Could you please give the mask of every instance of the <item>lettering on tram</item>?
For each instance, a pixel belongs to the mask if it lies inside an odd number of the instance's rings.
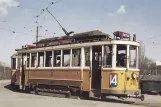
[[[110,73],[110,87],[117,87],[118,81],[118,74],[116,73]]]
[[[139,86],[139,72],[140,70],[138,65],[139,63],[139,49],[140,43],[136,41],[136,35],[131,35],[125,32],[117,31],[113,33],[114,37],[112,39],[111,35],[102,32],[98,30],[93,31],[85,32],[75,34],[68,36],[57,37],[42,39],[37,42],[30,45],[26,45],[19,49],[15,49],[17,53],[11,56],[12,69],[11,82],[12,86],[19,87],[16,89],[21,90],[34,91],[36,95],[44,92],[52,94],[56,93],[65,95],[67,97],[76,96],[81,98],[84,97],[101,97],[102,99],[106,96],[126,97],[137,98],[144,100],[144,95],[142,95]]]

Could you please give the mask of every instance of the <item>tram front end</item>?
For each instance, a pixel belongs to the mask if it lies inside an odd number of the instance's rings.
[[[142,100],[143,102],[144,98],[144,95],[141,94],[141,91],[139,87],[139,75],[140,71],[139,66],[139,48],[140,44],[139,43],[135,41],[135,34],[133,40],[124,40],[124,36],[120,35],[125,33],[121,32],[115,32],[114,34],[117,38],[118,36],[121,37],[116,39],[116,38],[112,41],[111,42],[112,47],[110,51],[111,51],[111,58],[109,61],[109,54],[105,53],[110,49],[109,47],[105,47],[104,50],[104,58],[102,72],[102,78],[101,93],[103,97],[108,96],[115,96],[119,98],[129,98],[129,97],[133,98],[137,98]],[[111,60],[112,63],[108,63]]]

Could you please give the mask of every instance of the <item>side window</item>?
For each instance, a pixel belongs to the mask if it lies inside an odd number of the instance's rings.
[[[44,52],[38,52],[38,67],[44,67]]]
[[[104,53],[103,62],[103,66],[106,68],[111,68],[112,66],[112,45],[105,45],[104,48]]]
[[[26,53],[24,53],[22,54],[23,62],[23,66],[25,66],[26,68],[27,64],[27,58]]]
[[[90,66],[90,47],[86,47],[88,48],[84,48],[84,52],[85,62],[85,66]]]
[[[137,55],[136,57],[137,53],[137,52],[136,48],[137,50],[136,46],[130,46],[129,53],[129,57],[130,61],[129,59],[130,63],[129,61],[129,67],[134,68],[136,68],[136,61]]]
[[[70,66],[70,50],[63,50],[62,62],[62,66],[67,67],[65,66]]]
[[[37,53],[31,53],[31,67],[36,67],[37,55]]]
[[[116,63],[117,67],[126,67],[127,63],[127,58],[126,60],[127,52],[127,46],[125,45],[117,45],[117,51],[116,56],[117,54],[116,59]]]
[[[16,58],[12,58],[12,67],[11,65],[13,71],[14,70],[16,69]]]
[[[81,62],[81,49],[72,49],[72,66],[78,66],[76,67],[80,66]]]
[[[60,67],[61,63],[61,50],[58,50],[54,51],[54,67]]]
[[[46,54],[46,58],[45,67],[52,67],[52,61],[51,63],[52,59],[52,51],[47,51]]]

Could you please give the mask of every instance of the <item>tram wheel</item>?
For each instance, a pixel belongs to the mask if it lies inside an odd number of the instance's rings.
[[[66,98],[71,98],[71,93],[67,93],[66,96]]]
[[[105,95],[101,95],[101,99],[104,100],[106,99],[106,96]]]
[[[144,95],[141,95],[140,97],[141,101],[144,101],[145,99]]]
[[[89,99],[89,92],[83,92],[81,96],[79,96],[81,100],[82,99]]]
[[[161,92],[157,93],[161,96]]]
[[[34,94],[37,95],[38,95],[38,91],[36,85],[34,88]]]

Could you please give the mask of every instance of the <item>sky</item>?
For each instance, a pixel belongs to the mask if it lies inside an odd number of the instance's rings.
[[[113,37],[112,33],[115,31],[123,31],[128,32],[131,34],[137,34],[137,41],[142,41],[145,45],[145,51],[147,56],[155,61],[161,61],[161,45],[160,41],[161,37],[161,13],[160,9],[161,1],[159,0],[151,1],[153,0],[60,0],[60,1],[56,3],[49,8],[50,11],[58,20],[67,31],[74,31],[75,33],[84,32],[92,30],[99,30],[109,34]],[[15,49],[20,48],[22,45],[31,44],[36,41],[36,25],[41,26],[39,29],[39,39],[44,38],[56,36],[63,36],[64,34],[60,27],[47,11],[44,11],[40,16],[42,9],[44,9],[54,0],[4,0],[0,0],[0,50],[1,48],[0,61],[10,65],[10,56],[15,53]],[[40,15],[37,19],[36,16],[38,15]],[[55,2],[58,0],[53,1]]]

